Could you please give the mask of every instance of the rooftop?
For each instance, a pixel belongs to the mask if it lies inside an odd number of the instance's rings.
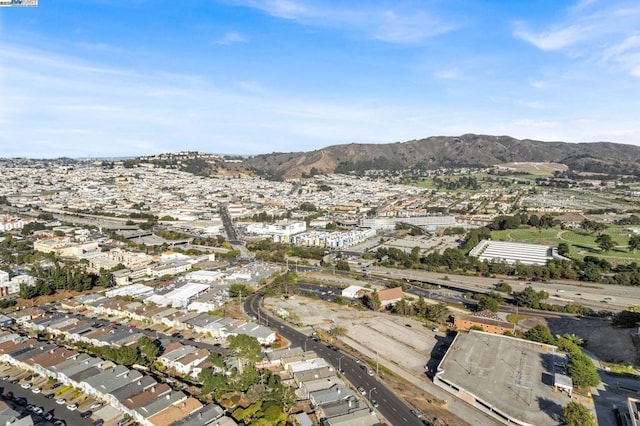
[[[561,354],[556,354],[556,347],[540,343],[482,332],[473,331],[469,333],[459,333],[440,364],[434,382],[451,391],[447,384],[467,393],[470,400],[476,399],[476,407],[487,406],[515,420],[532,425],[555,424],[562,418],[562,407],[569,402],[567,395],[553,391],[554,366]],[[443,386],[439,381],[446,382]]]

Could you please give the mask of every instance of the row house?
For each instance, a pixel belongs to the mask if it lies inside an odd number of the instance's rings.
[[[207,349],[200,349],[193,346],[179,344],[179,347],[171,348],[167,347],[162,355],[157,360],[167,367],[174,370],[180,374],[184,375],[189,374],[195,377],[201,372],[202,368],[198,366],[204,362],[209,357],[210,353]]]

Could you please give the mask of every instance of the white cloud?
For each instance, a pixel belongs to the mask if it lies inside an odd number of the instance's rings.
[[[517,24],[514,33],[515,36],[534,45],[542,50],[557,50],[564,49],[577,43],[582,41],[588,37],[591,29],[579,26],[570,26],[562,28],[555,28],[549,31],[537,32],[531,31],[522,24]]]
[[[445,79],[450,80],[457,79],[461,77],[459,68],[457,67],[454,67],[446,69],[440,70],[434,73],[434,76],[441,79]]]
[[[640,7],[635,0],[612,0],[601,2],[590,0],[583,0],[566,10],[565,16],[559,21],[550,23],[548,28],[534,29],[531,23],[518,22],[514,24],[513,36],[529,43],[544,51],[559,51],[565,53],[571,60],[582,60],[610,65],[612,70],[636,76],[635,71],[640,64],[640,37],[637,32],[640,25]]]
[[[215,44],[222,45],[228,45],[237,43],[241,43],[246,41],[244,37],[240,34],[237,32],[227,32],[223,37],[215,41]]]
[[[439,18],[435,12],[416,6],[413,2],[399,1],[371,2],[367,1],[349,2],[337,2],[326,0],[226,0],[231,4],[254,8],[272,16],[293,21],[305,25],[320,27],[337,28],[346,32],[359,34],[367,38],[394,43],[414,43],[423,41],[431,37],[454,30],[456,26]]]

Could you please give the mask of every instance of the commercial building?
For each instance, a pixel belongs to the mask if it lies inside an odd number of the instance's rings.
[[[568,260],[557,253],[557,247],[546,245],[533,244],[510,242],[500,241],[482,240],[469,252],[469,256],[478,258],[479,260],[496,261],[503,261],[509,264],[537,265],[542,266],[546,265],[550,260]]]
[[[512,425],[531,426],[557,424],[557,419],[562,417],[562,408],[571,400],[567,393],[560,392],[554,381],[557,374],[564,375],[566,363],[565,354],[558,353],[555,346],[472,330],[470,333],[458,333],[439,365],[433,379],[434,383],[472,406],[506,424]]]

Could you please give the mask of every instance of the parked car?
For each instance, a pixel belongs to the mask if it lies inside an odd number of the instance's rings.
[[[56,400],[56,404],[61,405],[65,405],[66,403],[66,399],[61,398]]]
[[[411,409],[410,411],[415,417],[420,418],[422,417],[422,413],[418,410],[414,409]]]
[[[367,394],[366,393],[366,390],[362,387],[358,387],[357,390],[363,395]]]
[[[38,387],[36,387],[32,389],[32,392],[35,394],[41,393],[42,389]]]
[[[83,418],[87,418],[91,416],[92,415],[92,411],[91,410],[87,410],[79,414]]]
[[[27,382],[27,383],[20,384],[22,385],[20,386],[24,389],[28,389],[32,387],[32,384]]]
[[[90,406],[91,411],[92,410],[96,409],[102,406],[103,404],[99,402],[96,402],[94,403]]]
[[[379,405],[377,400],[373,399],[372,401],[371,399],[371,404],[374,408],[378,408]]]
[[[70,404],[66,406],[67,409],[71,411],[75,411],[78,407],[78,405],[74,403],[72,404]]]
[[[374,372],[372,370],[368,370],[367,373],[369,376],[374,376]]]

